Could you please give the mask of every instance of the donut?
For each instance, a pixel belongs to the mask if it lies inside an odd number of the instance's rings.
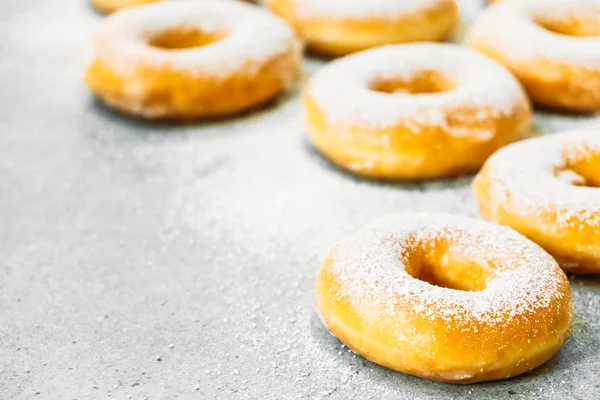
[[[508,71],[488,58],[468,49],[450,44],[408,44],[385,46],[351,55],[328,64],[313,76],[303,95],[304,119],[308,134],[315,148],[337,165],[356,174],[373,178],[390,179],[420,179],[453,176],[478,170],[488,156],[503,145],[521,138],[528,129],[531,119],[530,105],[521,87]]]
[[[565,271],[578,274],[600,274],[600,129],[571,131],[560,134],[554,134],[517,143],[500,150],[489,159],[474,181],[473,189],[483,218],[513,228],[537,243],[555,257]]]
[[[600,0],[507,0],[490,7],[468,32],[466,42],[468,46],[495,59],[511,70],[524,86],[535,104],[547,108],[576,112],[591,112],[600,110]]]
[[[146,4],[156,2],[161,0],[90,0],[93,7],[100,12],[106,14],[111,13],[124,8]]]
[[[300,68],[301,46],[291,30],[284,21],[257,7],[239,2],[216,0],[190,1],[181,0],[161,2],[127,9],[108,17],[93,41],[92,52],[85,76],[88,87],[101,101],[123,112],[148,119],[184,119],[218,117],[234,114],[262,105],[287,89],[293,82]]]
[[[315,292],[318,312],[327,329],[355,352],[376,363],[397,371],[436,381],[455,383],[468,383],[512,377],[530,370],[544,363],[556,353],[570,334],[573,322],[573,308],[571,290],[565,275],[552,257],[535,244],[511,229],[483,221],[444,214],[404,214],[377,220],[334,247],[326,258],[318,275]]]
[[[448,37],[458,21],[458,9],[454,0],[412,0],[408,1],[386,0],[371,0],[367,1],[345,0],[267,0],[266,4],[271,10],[291,23],[306,42],[308,48],[314,52],[331,56],[338,56],[382,45],[411,42],[438,41]]]

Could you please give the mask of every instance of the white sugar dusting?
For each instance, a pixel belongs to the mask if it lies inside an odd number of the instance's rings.
[[[533,317],[536,311],[551,308],[556,299],[563,298],[564,277],[552,257],[532,242],[510,229],[486,222],[447,214],[408,214],[389,217],[375,221],[350,238],[337,245],[331,253],[333,261],[331,267],[340,285],[339,295],[344,296],[358,311],[367,303],[369,312],[362,316],[368,320],[386,315],[397,315],[400,309],[412,309],[430,319],[440,319],[457,322],[466,328],[474,321],[496,327],[509,323],[516,316]],[[494,271],[483,291],[473,292],[438,287],[412,277],[406,271],[406,257],[417,248],[426,248],[441,239],[448,243],[452,252],[459,252],[485,268],[494,265]]]
[[[592,15],[596,15],[600,25],[600,0],[504,0],[493,6],[476,21],[469,33],[467,39],[468,43],[480,43],[485,47],[491,48],[516,63],[522,62],[533,59],[539,59],[575,65],[596,70],[600,68],[600,37],[580,37],[564,35],[552,32],[536,24],[535,19],[540,18],[560,19],[566,17],[577,20],[578,15],[588,18]]]
[[[247,73],[251,72],[252,64],[267,60],[299,46],[293,33],[286,23],[277,17],[255,6],[235,1],[208,0],[200,1],[183,0],[154,3],[144,6],[136,7],[117,13],[107,19],[96,36],[94,43],[94,57],[101,59],[123,73],[133,72],[140,63],[164,66],[190,73],[209,73],[217,76],[226,75],[241,68]],[[197,48],[177,50],[164,50],[150,46],[147,42],[148,35],[175,27],[193,27],[208,33],[226,34],[223,38],[213,43]]]
[[[448,3],[448,0],[362,0],[291,0],[295,7],[298,14],[302,17],[306,17],[318,15],[324,15],[334,17],[346,17],[363,18],[375,16],[378,17],[393,17],[402,14],[407,14],[416,12],[420,10],[435,7],[444,3]]]
[[[418,133],[421,125],[438,126],[448,126],[448,118],[453,108],[470,107],[480,110],[472,117],[483,121],[503,115],[510,115],[518,105],[526,102],[524,94],[516,80],[503,68],[488,58],[468,49],[449,44],[411,44],[386,46],[362,52],[330,63],[314,75],[307,92],[327,116],[330,122],[336,124],[355,123],[369,127],[384,128],[398,123],[403,120]],[[369,88],[370,83],[377,79],[397,79],[408,80],[416,74],[434,70],[458,86],[452,90],[429,94],[381,93]],[[449,132],[457,137],[473,133],[459,130]],[[489,132],[481,132],[482,138],[488,137]]]
[[[492,183],[490,197],[496,207],[504,203],[507,198],[495,196],[501,188],[511,193],[511,206],[524,215],[533,210],[543,213],[553,211],[557,213],[557,228],[595,226],[600,235],[600,188],[576,186],[585,182],[585,178],[568,169],[567,160],[576,161],[588,152],[600,154],[600,127],[593,129],[566,132],[528,140],[510,145],[500,150],[489,159],[486,165]]]

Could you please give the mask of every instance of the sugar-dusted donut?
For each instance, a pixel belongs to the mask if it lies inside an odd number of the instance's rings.
[[[376,221],[333,248],[322,265],[316,284],[316,304],[321,317],[328,329],[346,345],[369,360],[401,372],[443,382],[466,383],[507,378],[530,370],[544,363],[558,351],[571,332],[573,307],[570,286],[564,274],[552,257],[535,244],[511,229],[483,221],[443,214],[406,214],[386,218]]]
[[[531,115],[529,103],[519,84],[505,69],[488,58],[466,48],[448,44],[409,44],[387,46],[358,53],[330,63],[314,75],[303,96],[304,117],[310,139],[317,149],[336,164],[357,174],[376,178],[397,179],[414,179],[444,177],[475,171],[480,168],[488,156],[503,145],[521,138],[530,125]]]
[[[91,60],[84,79],[92,92],[107,104],[124,112],[147,118],[183,119],[222,116],[237,113],[267,102],[290,86],[299,70],[301,47],[293,33],[284,21],[255,6],[233,1],[212,0],[194,1],[180,1],[161,2],[125,10],[108,17],[94,40]]]
[[[549,135],[517,143],[500,150],[489,159],[475,180],[473,186],[482,217],[491,221],[509,226],[535,241],[555,257],[565,271],[583,274],[600,274],[600,128]]]
[[[449,35],[458,21],[458,10],[454,0],[371,0],[367,1],[347,0],[267,0],[268,7],[291,23],[305,40],[309,49],[322,54],[331,55],[342,55],[369,48],[387,44],[442,40]]]
[[[466,40],[468,46],[492,57],[509,68],[520,80],[531,97],[534,103],[544,107],[583,112],[600,110],[600,0],[504,0],[489,8],[470,30]]]

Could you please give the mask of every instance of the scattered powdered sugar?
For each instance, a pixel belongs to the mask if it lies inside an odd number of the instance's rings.
[[[484,120],[504,114],[511,114],[518,105],[526,101],[522,90],[514,78],[503,68],[488,58],[468,49],[450,44],[411,44],[386,46],[366,51],[337,60],[327,65],[314,75],[307,91],[333,124],[360,124],[368,127],[385,128],[404,120],[417,131],[422,125],[441,126],[446,125],[449,110],[463,106],[477,107],[481,110],[472,117]],[[378,79],[396,79],[409,80],[416,74],[425,71],[438,71],[445,78],[456,84],[456,88],[448,91],[428,94],[382,93],[369,88],[370,83]],[[459,130],[451,133],[457,136],[463,136],[471,133]]]
[[[323,15],[335,17],[347,17],[364,18],[373,16],[384,17],[393,17],[401,14],[412,13],[423,9],[435,7],[442,3],[447,3],[448,0],[372,0],[364,1],[354,0],[291,0],[295,7],[297,14],[301,17],[305,17],[317,15]]]
[[[600,188],[576,186],[586,179],[567,169],[567,160],[575,161],[588,150],[600,155],[600,127],[580,131],[570,131],[527,140],[510,145],[501,149],[488,160],[486,165],[493,183],[490,188],[492,201],[498,204],[506,202],[506,197],[497,198],[496,194],[503,191],[511,194],[511,205],[518,208],[523,215],[532,210],[537,210],[542,213],[553,209],[557,214],[557,224],[560,229],[561,224],[577,226],[596,226],[600,235]]]
[[[200,1],[182,0],[155,3],[141,7],[135,7],[118,13],[108,18],[95,38],[94,47],[94,57],[100,58],[123,73],[132,72],[140,62],[166,66],[192,73],[210,73],[218,76],[227,74],[240,68],[247,72],[253,62],[260,62],[281,54],[298,45],[293,33],[286,23],[277,17],[255,6],[236,1],[206,0]],[[160,32],[168,28],[187,26],[195,27],[206,33],[226,33],[225,37],[213,43],[201,47],[174,51],[161,49],[150,46],[147,42],[149,34]]]
[[[556,299],[562,298],[563,277],[553,258],[532,242],[510,229],[487,222],[448,214],[408,214],[389,217],[375,221],[333,249],[331,267],[340,285],[339,295],[343,296],[359,311],[363,309],[369,310],[361,316],[367,320],[376,319],[386,315],[398,315],[399,310],[408,308],[430,319],[440,319],[457,322],[466,328],[474,321],[498,327],[508,323],[516,316],[532,316],[536,311],[550,308]],[[406,271],[406,258],[417,248],[427,249],[440,239],[449,244],[448,252],[458,252],[484,268],[493,269],[486,288],[477,292],[463,291],[435,286],[410,276]]]
[[[552,32],[542,27],[535,22],[536,18],[546,18],[556,19],[567,16],[573,18],[580,16],[598,15],[598,24],[600,24],[600,0],[505,0],[490,8],[472,27],[467,38],[467,42],[473,44],[480,43],[495,50],[513,62],[517,63],[536,58],[562,63],[573,64],[583,67],[594,69],[600,69],[600,37],[580,37],[564,35]]]

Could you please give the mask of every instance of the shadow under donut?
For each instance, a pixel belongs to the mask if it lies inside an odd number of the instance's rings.
[[[294,97],[295,90],[281,95],[255,107],[233,115],[208,118],[174,119],[170,118],[150,119],[144,118],[117,110],[107,105],[96,97],[91,97],[89,104],[89,109],[95,114],[103,118],[109,119],[132,128],[142,128],[169,133],[183,127],[216,127],[228,124],[241,123],[248,122],[263,117],[269,113],[274,112],[277,108],[282,106]]]
[[[459,175],[455,177],[433,179],[417,180],[398,180],[368,177],[355,174],[337,165],[321,154],[311,143],[309,139],[305,136],[303,142],[303,146],[306,153],[311,159],[315,161],[328,172],[334,173],[357,183],[363,183],[374,186],[380,186],[395,187],[413,191],[425,191],[443,188],[464,188],[470,185],[475,175],[474,173]]]

